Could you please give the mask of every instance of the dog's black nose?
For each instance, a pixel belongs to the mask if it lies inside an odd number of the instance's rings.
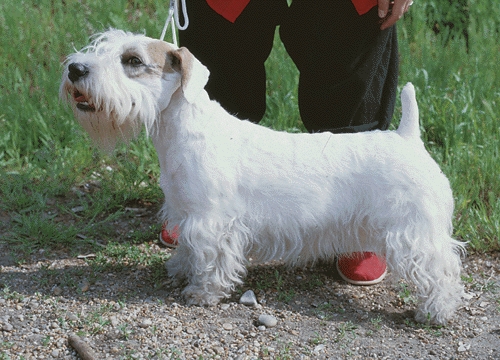
[[[71,81],[74,82],[78,81],[80,78],[84,77],[89,73],[89,69],[86,65],[79,63],[70,63],[68,67],[68,72],[69,70],[68,76]]]

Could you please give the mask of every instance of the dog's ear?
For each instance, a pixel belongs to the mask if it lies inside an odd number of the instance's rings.
[[[204,88],[208,81],[209,73],[208,69],[199,61],[197,60],[187,48],[182,47],[178,49],[171,51],[172,67],[175,70],[181,72],[181,85],[184,96],[188,102],[193,103],[199,94]]]

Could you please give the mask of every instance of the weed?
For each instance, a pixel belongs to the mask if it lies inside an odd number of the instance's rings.
[[[285,281],[283,277],[279,272],[277,269],[275,272],[275,287],[278,292],[278,300],[287,303],[291,301],[295,296],[295,292],[292,288],[288,290],[284,289],[285,285]]]
[[[167,349],[162,348],[155,351],[155,355],[159,358],[165,358],[161,356],[163,355],[169,355],[168,359],[175,360],[179,360],[183,358],[182,353],[183,352],[179,349],[174,347],[171,347]]]
[[[273,359],[280,360],[288,360],[292,359],[290,352],[290,344],[285,344],[279,343],[279,348],[277,352],[276,349],[267,347],[262,348],[261,352],[264,357],[272,357]]]
[[[50,215],[43,212],[31,212],[33,213],[19,214],[13,218],[13,225],[10,234],[5,235],[4,240],[11,244],[19,251],[29,254],[36,250],[49,247],[54,248],[67,246],[75,241],[76,234],[78,233],[77,229],[73,226],[53,221],[54,215]]]
[[[381,329],[381,326],[382,318],[379,314],[377,317],[369,319],[372,325],[377,331]]]
[[[41,342],[43,347],[44,345],[45,347],[49,345],[51,340],[51,337],[47,335],[47,336],[44,337]]]
[[[62,317],[58,317],[57,320],[59,324],[60,328],[65,329],[67,329],[70,325],[67,320]]]
[[[285,303],[288,303],[294,299],[295,297],[295,291],[292,289],[285,291],[280,291],[277,298],[280,302],[281,301]]]
[[[272,278],[266,274],[257,274],[258,279],[256,282],[256,288],[261,291],[264,291],[270,288],[271,288],[274,283]]]
[[[153,285],[155,289],[161,286],[165,280],[166,273],[165,266],[165,262],[169,257],[171,255],[163,256],[165,255],[155,256],[154,262],[150,264],[149,268],[150,274],[148,278]]]
[[[317,332],[315,332],[315,336],[314,337],[310,339],[310,343],[314,345],[318,345],[324,343],[325,341],[325,339]]]
[[[399,286],[400,286],[400,290],[398,294],[399,297],[404,304],[415,304],[418,300],[412,295],[411,291],[408,287],[408,285],[404,283],[400,283]]]
[[[339,313],[345,311],[345,310],[340,307],[333,307],[332,303],[326,302],[321,304],[314,310],[314,312],[318,318],[324,321],[328,321],[332,319],[333,318],[335,313]]]
[[[119,332],[121,333],[121,337],[125,340],[128,341],[130,337],[134,332],[133,329],[129,328],[129,324],[125,323],[124,324],[120,324],[118,327]]]
[[[88,314],[89,315],[82,319],[82,324],[87,330],[90,335],[95,335],[100,333],[104,331],[105,327],[110,324],[110,321],[104,316],[112,310],[112,305],[108,304],[99,307],[94,310]]]
[[[301,281],[299,286],[301,290],[310,290],[314,289],[323,285],[323,282],[318,274],[312,274],[310,278],[306,278]]]
[[[462,282],[467,283],[473,283],[474,279],[472,275],[468,275],[464,274],[460,276],[462,277],[461,278]]]
[[[484,280],[475,284],[474,288],[478,291],[483,292],[488,292],[495,293],[498,287],[498,286],[494,280],[492,280],[493,276],[493,273],[488,275],[489,274],[482,273],[481,275]]]
[[[476,286],[477,290],[486,292],[490,292],[495,293],[498,287],[498,286],[496,282],[492,280],[485,280],[483,284],[479,285],[479,284]]]
[[[345,339],[348,334],[351,334],[352,337],[355,337],[355,332],[353,331],[357,329],[357,325],[353,324],[350,320],[346,322],[342,323],[338,326],[337,331],[338,329],[338,335],[336,339],[335,338],[335,342],[339,342]]]
[[[440,330],[444,327],[441,325],[437,325],[431,324],[430,318],[430,314],[427,314],[427,319],[426,323],[418,323],[416,322],[412,319],[405,319],[404,324],[405,322],[405,325],[412,328],[421,329],[425,330],[426,332],[435,337],[438,337],[443,335],[442,331]]]
[[[4,299],[9,300],[13,300],[22,301],[24,298],[25,297],[21,294],[15,291],[11,291],[9,287],[8,286],[4,286],[3,290],[0,293],[0,294]]]

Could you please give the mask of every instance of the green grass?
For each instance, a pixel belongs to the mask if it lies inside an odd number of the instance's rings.
[[[500,218],[500,183],[499,176],[500,162],[498,141],[500,133],[498,121],[500,110],[500,64],[497,60],[500,44],[498,40],[500,4],[496,2],[486,7],[478,1],[470,0],[470,53],[466,54],[464,39],[459,37],[442,46],[443,38],[437,37],[425,27],[425,5],[421,12],[414,11],[412,27],[400,29],[402,70],[402,82],[411,81],[416,85],[425,140],[431,153],[448,176],[454,191],[456,204],[455,235],[461,239],[469,241],[473,248],[484,250],[499,248]],[[435,6],[433,1],[428,1],[427,8]]]
[[[7,222],[0,225],[0,242],[6,243],[20,262],[24,255],[42,249],[53,251],[68,249],[74,252],[85,246],[95,249],[96,243],[109,244],[99,252],[115,258],[142,259],[140,255],[123,253],[115,244],[131,245],[154,240],[158,226],[153,218],[143,219],[132,216],[126,211],[127,207],[159,208],[163,196],[158,187],[159,171],[157,158],[150,141],[143,135],[128,147],[120,146],[111,157],[96,151],[69,111],[57,98],[64,57],[87,44],[90,34],[114,27],[158,37],[167,14],[167,4],[163,1],[150,0],[84,1],[70,0],[63,2],[45,0],[31,1],[5,0],[0,3],[0,159],[0,218]],[[469,242],[472,250],[491,251],[500,249],[500,214],[499,145],[500,65],[499,61],[500,3],[470,0],[470,52],[466,52],[464,40],[459,31],[435,35],[431,30],[432,21],[449,16],[459,16],[440,1],[422,0],[411,9],[411,15],[398,23],[401,59],[400,86],[411,80],[416,86],[421,115],[421,126],[426,146],[449,178],[455,195],[456,205],[454,224],[456,237]],[[268,72],[268,108],[262,124],[279,130],[304,131],[298,111],[297,100],[298,73],[278,39],[266,65]],[[125,233],[117,224],[118,220],[126,221],[132,229]],[[398,123],[401,108],[397,105],[394,126]]]

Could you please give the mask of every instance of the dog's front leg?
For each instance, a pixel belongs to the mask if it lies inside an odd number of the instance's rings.
[[[244,241],[241,241],[241,234],[228,231],[226,226],[226,231],[210,232],[211,231],[195,232],[191,231],[190,236],[179,239],[180,245],[173,257],[167,261],[166,266],[168,273],[177,280],[187,279],[188,284],[183,293],[189,305],[216,305],[222,299],[229,296],[236,286],[242,282],[242,277],[246,272],[244,252]],[[193,238],[194,233],[198,235]]]

